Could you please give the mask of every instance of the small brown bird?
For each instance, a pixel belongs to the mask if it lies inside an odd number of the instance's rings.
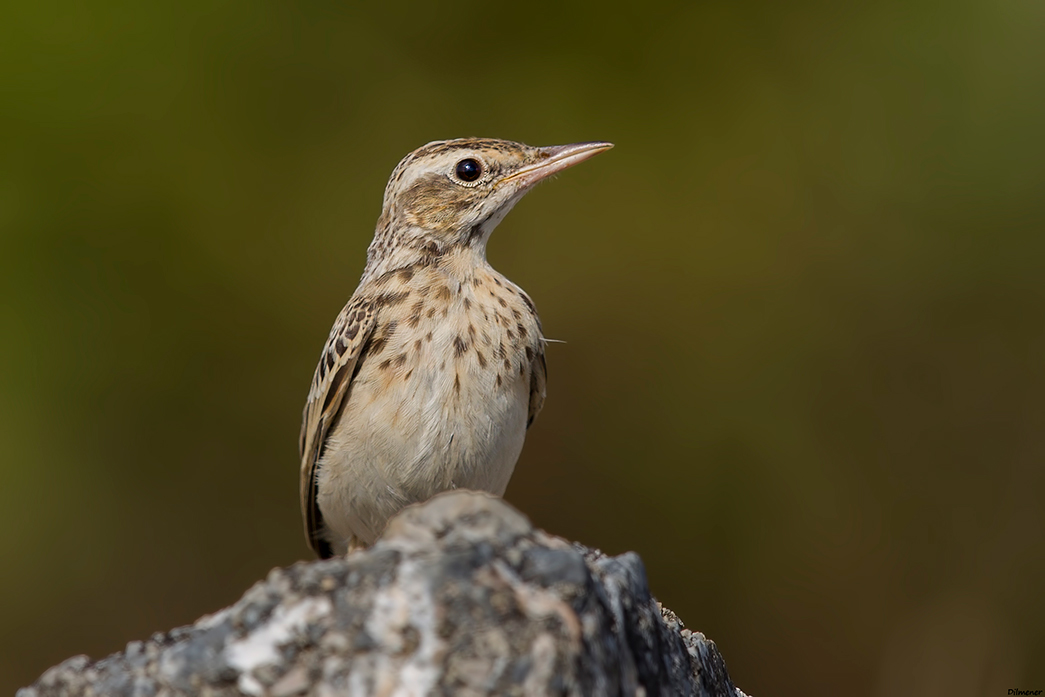
[[[544,340],[534,304],[524,291],[492,268],[485,257],[490,232],[538,181],[612,147],[604,141],[538,148],[503,140],[469,138],[428,143],[405,157],[394,170],[385,190],[383,208],[359,286],[336,320],[322,352],[304,410],[301,437],[301,504],[309,546],[323,558],[373,544],[395,512],[449,489],[466,488],[502,495],[521,451],[526,431],[544,404],[546,379]]]

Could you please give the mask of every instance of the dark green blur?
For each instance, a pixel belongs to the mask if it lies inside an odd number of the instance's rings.
[[[993,695],[1045,686],[1045,35],[1041,2],[721,2],[697,4],[374,3],[357,12],[349,2],[12,2],[0,10],[0,667],[1,695],[76,652],[98,657],[230,603],[272,567],[307,557],[297,506],[299,415],[322,341],[359,277],[387,176],[402,155],[430,140],[478,134],[544,145],[605,138],[618,146],[528,195],[493,236],[490,261],[533,295],[550,338],[548,401],[529,437],[507,497],[543,528],[612,552],[639,551],[657,597],[718,643],[738,684],[753,695]]]

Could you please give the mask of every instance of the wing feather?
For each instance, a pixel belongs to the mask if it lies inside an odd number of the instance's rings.
[[[531,425],[543,407],[546,395],[547,371],[544,348],[541,342],[537,355],[533,358],[528,412],[527,429]]]
[[[374,327],[373,307],[369,300],[354,297],[340,313],[331,330],[314,375],[304,412],[299,444],[301,463],[300,500],[308,544],[322,559],[333,555],[330,546],[322,537],[323,522],[316,498],[316,468],[324,449],[328,431],[333,426],[358,366],[361,353]]]

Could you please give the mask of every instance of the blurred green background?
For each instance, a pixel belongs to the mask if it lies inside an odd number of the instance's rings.
[[[606,138],[618,148],[537,189],[507,218],[490,243],[491,262],[533,295],[550,338],[548,402],[529,439],[506,497],[545,529],[612,552],[639,551],[659,599],[720,645],[737,685],[756,695],[990,695],[1045,686],[1045,46],[1045,5],[1040,2],[738,2],[607,4],[374,3],[361,10],[330,2],[8,2],[0,12],[0,554],[0,693],[7,694],[74,653],[100,656],[229,604],[272,567],[307,557],[297,506],[299,418],[314,364],[332,321],[358,282],[387,176],[401,156],[429,140],[477,134],[540,145]]]

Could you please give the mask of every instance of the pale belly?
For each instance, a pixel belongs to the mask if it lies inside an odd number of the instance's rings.
[[[341,417],[332,430],[318,470],[318,504],[335,551],[353,537],[368,546],[380,535],[388,519],[408,504],[423,501],[440,492],[456,488],[476,489],[502,496],[523,446],[528,416],[532,362],[526,352],[505,348],[504,337],[487,324],[485,332],[474,328],[467,314],[451,314],[442,322],[411,327],[400,321],[377,355],[366,358],[352,382]],[[531,340],[536,341],[540,333],[534,321]]]

